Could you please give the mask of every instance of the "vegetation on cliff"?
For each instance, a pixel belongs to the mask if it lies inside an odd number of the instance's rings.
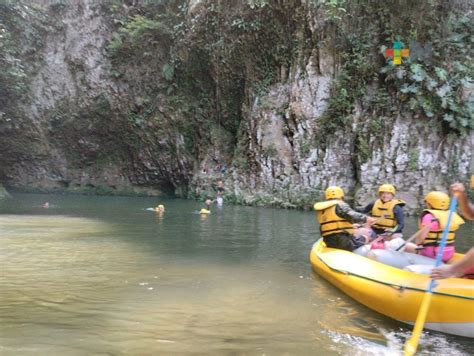
[[[334,84],[332,96],[321,127],[323,132],[348,124],[351,120],[356,106],[362,108],[365,118],[357,141],[359,157],[363,162],[370,156],[367,134],[379,138],[393,126],[397,115],[413,116],[423,125],[428,125],[447,134],[456,135],[465,135],[474,128],[474,109],[472,51],[473,26],[472,3],[468,1],[434,1],[414,2],[406,1],[384,2],[335,0],[325,2],[334,35],[334,44],[341,64],[339,74]],[[392,61],[385,58],[386,49],[393,47],[394,42],[399,42],[403,48],[410,48],[410,58],[403,58],[402,65],[394,65]]]
[[[358,167],[370,158],[375,145],[380,144],[399,116],[414,116],[418,125],[428,126],[450,138],[466,135],[474,126],[472,46],[473,31],[472,4],[469,0],[416,2],[403,0],[393,2],[329,0],[288,1],[282,0],[252,0],[229,2],[217,0],[183,1],[108,0],[99,3],[87,2],[106,22],[110,36],[103,51],[111,64],[108,81],[119,88],[126,88],[120,96],[105,91],[93,98],[64,100],[43,114],[44,121],[33,129],[26,109],[30,103],[30,80],[42,63],[41,52],[48,33],[65,31],[59,20],[71,11],[63,0],[43,6],[28,6],[28,1],[0,4],[0,133],[7,138],[0,144],[3,151],[11,154],[0,154],[0,178],[4,179],[19,155],[36,162],[35,133],[45,131],[48,143],[63,154],[71,168],[87,171],[92,166],[121,165],[121,171],[132,184],[186,190],[201,165],[213,160],[234,167],[243,174],[256,174],[259,168],[251,144],[250,111],[254,102],[265,97],[274,84],[298,80],[297,74],[304,77],[310,56],[316,68],[324,59],[314,55],[316,49],[328,48],[334,60],[334,75],[328,107],[322,116],[309,118],[317,122],[313,136],[318,142],[309,141],[300,147],[304,157],[316,143],[322,147],[335,131],[349,127],[355,128],[354,165]],[[395,65],[383,56],[396,40],[413,52],[410,58],[404,58],[402,65]],[[69,59],[68,69],[77,81],[83,81],[84,64]],[[411,169],[417,170],[416,139],[410,148]],[[283,119],[288,113],[288,108],[283,105],[278,108]],[[269,158],[277,152],[268,148],[266,153]],[[290,143],[292,133],[287,127]]]

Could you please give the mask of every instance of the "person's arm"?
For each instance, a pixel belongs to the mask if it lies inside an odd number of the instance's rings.
[[[350,208],[348,204],[344,202],[340,202],[336,207],[335,211],[338,216],[342,218],[347,220],[352,223],[367,223],[372,224],[375,220],[374,218],[370,217],[367,216],[361,213],[359,213]]]
[[[466,194],[464,185],[461,183],[455,183],[450,186],[450,190],[452,194],[457,196],[459,201],[459,205],[462,213],[465,218],[469,220],[474,220],[474,205],[469,202]]]
[[[471,248],[462,259],[451,265],[444,265],[440,267],[434,268],[431,273],[431,278],[436,279],[447,278],[455,276],[462,276],[467,269],[474,267],[474,248]]]
[[[429,213],[427,213],[422,217],[421,226],[421,227],[417,233],[417,236],[415,240],[416,244],[419,245],[423,243],[429,232],[432,225],[432,224],[436,222],[433,215]]]
[[[401,233],[404,227],[404,214],[402,206],[396,205],[394,209],[394,214],[397,225],[397,229],[393,232],[396,233]]]
[[[375,202],[376,201],[372,202],[365,206],[364,208],[360,209],[353,209],[357,212],[361,213],[366,214],[372,211],[372,209],[375,203]]]

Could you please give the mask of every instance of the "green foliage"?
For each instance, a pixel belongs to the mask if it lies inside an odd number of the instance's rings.
[[[380,72],[386,76],[386,82],[398,91],[397,97],[400,102],[405,103],[407,108],[416,114],[421,113],[427,118],[436,122],[441,122],[446,129],[464,135],[474,128],[474,97],[472,93],[473,88],[474,68],[472,64],[472,40],[474,33],[472,18],[466,15],[456,13],[454,9],[446,14],[428,13],[433,19],[430,41],[433,45],[433,52],[431,58],[412,58],[406,59],[404,65],[394,65],[390,63],[381,68]]]
[[[415,171],[418,169],[418,165],[419,153],[417,149],[411,149],[409,152],[409,159],[408,168],[413,171]]]
[[[383,133],[384,125],[384,118],[382,117],[377,117],[371,117],[368,121],[368,131],[377,136],[380,136],[381,133]]]
[[[0,132],[2,136],[0,143],[0,159],[6,168],[6,162],[24,159],[30,159],[31,155],[38,151],[37,147],[38,143],[29,118],[24,113],[25,104],[29,98],[30,92],[30,80],[35,74],[42,61],[42,53],[41,49],[44,44],[44,34],[46,17],[42,11],[38,10],[37,5],[33,4],[27,6],[21,1],[0,2]]]
[[[377,91],[371,103],[372,103],[374,111],[380,113],[384,113],[387,111],[393,112],[395,108],[394,107],[392,100],[391,102],[391,97],[389,93],[384,86],[378,90]]]
[[[22,58],[23,53],[19,43],[23,45],[27,44],[29,48],[29,40],[25,34],[23,37],[21,29],[28,26],[23,14],[24,9],[21,4],[10,5],[4,4],[0,4],[0,107],[2,111],[8,106],[12,106],[11,104],[26,96],[28,89],[27,73]],[[37,30],[31,25],[29,31],[35,35]]]
[[[110,75],[111,73],[112,77],[117,78],[119,78],[123,76],[123,73],[117,70],[113,69],[110,71]]]
[[[329,21],[341,21],[347,13],[345,6],[346,4],[346,0],[318,0],[316,1],[312,0],[313,5],[322,5],[326,16]]]
[[[112,34],[112,39],[107,47],[113,56],[115,56],[132,51],[136,50],[141,47],[143,43],[152,44],[154,48],[159,43],[168,43],[171,39],[171,31],[165,24],[157,20],[150,19],[140,15],[135,15],[128,18],[123,27],[120,28],[119,31]]]
[[[363,163],[369,160],[371,156],[371,150],[370,143],[369,143],[367,135],[361,132],[356,136],[355,145],[356,151],[358,154],[358,158],[360,163]]]
[[[122,32],[128,35],[132,43],[139,41],[147,40],[147,36],[153,37],[156,32],[161,34],[166,33],[170,33],[166,26],[161,23],[157,21],[152,20],[140,15],[135,15],[129,19],[126,25],[122,30]]]
[[[304,12],[298,4],[260,0],[249,0],[237,6],[230,6],[226,2],[204,1],[190,13],[187,2],[177,1],[146,2],[130,4],[126,7],[114,0],[109,0],[107,6],[117,27],[108,46],[112,59],[114,77],[128,82],[137,95],[151,97],[150,106],[162,105],[166,111],[176,113],[172,119],[177,121],[173,127],[168,123],[169,119],[161,120],[159,125],[155,123],[156,109],[148,113],[146,108],[131,108],[126,119],[133,127],[147,130],[147,135],[152,136],[154,131],[178,129],[183,136],[187,152],[199,154],[206,151],[206,146],[213,144],[219,146],[230,157],[233,152],[241,122],[243,104],[246,100],[253,101],[251,97],[265,95],[273,84],[279,80],[281,67],[289,68],[296,55],[296,31],[301,25]],[[152,81],[142,81],[142,77],[157,78]],[[220,137],[226,137],[226,143],[220,143]]]
[[[15,96],[19,97],[23,96],[23,95],[28,88],[26,79],[27,75],[25,72],[24,67],[19,59],[14,58],[10,57],[5,57],[0,65],[6,69],[0,75],[0,81],[2,85],[3,90],[9,91],[9,94],[3,93],[3,95],[8,96],[15,97]]]
[[[398,87],[401,94],[399,97],[401,101],[406,101],[410,110],[414,111],[421,110],[426,117],[441,120],[450,128],[462,134],[466,134],[470,130],[474,129],[474,99],[471,93],[468,97],[463,97],[462,93],[472,90],[472,69],[454,60],[449,71],[443,68],[415,63],[408,66],[404,69],[399,68],[395,69],[388,65],[382,69],[382,72],[387,74],[387,79],[393,80]]]
[[[278,156],[278,152],[274,144],[272,143],[263,149],[263,150],[267,157],[272,158],[274,158]]]
[[[183,135],[186,149],[199,155],[206,150],[206,145],[219,144],[217,137],[227,137],[232,147],[241,131],[242,109],[251,106],[256,96],[263,98],[274,83],[286,81],[280,74],[290,72],[297,64],[306,65],[305,59],[319,46],[333,47],[337,67],[327,110],[316,124],[318,140],[323,142],[337,131],[350,130],[356,107],[363,118],[358,123],[355,144],[359,162],[368,159],[374,147],[383,143],[380,133],[392,125],[389,119],[407,111],[426,118],[437,127],[441,121],[449,131],[462,132],[472,129],[472,95],[467,95],[472,85],[472,65],[468,56],[471,49],[468,39],[472,32],[465,16],[459,16],[448,3],[441,8],[432,2],[375,3],[370,1],[314,0],[305,3],[262,0],[248,0],[236,6],[230,6],[224,2],[205,0],[191,12],[188,3],[179,1],[133,4],[126,9],[114,0],[112,5],[117,28],[109,45],[113,60],[115,77],[129,81],[140,96],[148,96],[152,100],[143,108],[130,110],[127,120],[135,127],[157,132],[168,129],[170,119],[157,114],[155,106],[159,103],[177,115],[173,118]],[[433,43],[433,57],[429,63],[423,55],[404,61],[404,65],[396,66],[384,62],[383,51],[395,41]],[[310,28],[306,19],[309,14],[322,17],[318,29]],[[143,83],[137,81],[145,75],[159,80]],[[242,158],[241,166],[249,169],[252,159]],[[448,19],[444,28],[442,18]],[[412,154],[410,158],[413,163],[416,157]],[[301,151],[308,153],[306,145]]]
[[[444,128],[444,133],[468,134],[474,127],[474,111],[472,49],[472,39],[474,35],[472,16],[464,15],[465,11],[453,4],[445,4],[442,8],[430,2],[404,2],[401,12],[394,3],[371,3],[369,8],[363,2],[327,1],[316,0],[311,2],[313,9],[325,11],[325,30],[333,34],[330,40],[335,46],[335,56],[341,63],[332,87],[327,109],[315,127],[318,141],[324,144],[332,134],[346,130],[347,126],[353,124],[354,108],[358,108],[363,119],[358,120],[355,139],[356,159],[361,163],[368,159],[375,146],[384,143],[380,133],[391,125],[388,119],[402,114],[416,117],[437,129]],[[402,41],[405,45],[417,41],[421,50],[403,61],[403,65],[393,65],[382,61],[386,49],[392,46],[394,40]],[[411,150],[409,167],[413,170],[417,169],[417,152]],[[425,53],[431,45],[433,50],[430,56]]]
[[[270,5],[270,1],[268,0],[247,0],[247,3],[251,9],[262,8]]]
[[[369,34],[358,36],[354,34],[346,36],[345,42],[339,44],[342,51],[341,58],[343,62],[340,73],[331,90],[331,95],[328,103],[328,107],[320,119],[317,129],[324,140],[328,133],[332,133],[339,129],[344,128],[350,121],[353,113],[355,102],[362,99],[366,93],[366,89],[368,84],[373,78],[376,73],[376,68],[372,59],[373,55],[370,51],[371,41]]]
[[[247,157],[240,155],[236,155],[235,160],[234,158],[233,165],[238,168],[239,168],[243,171],[247,171],[249,168],[249,162],[247,158]]]
[[[190,83],[201,81],[200,90],[209,90],[207,97],[212,98],[210,111],[217,110],[211,116],[217,118],[220,124],[236,136],[239,125],[245,87],[250,95],[263,96],[277,80],[281,66],[289,67],[295,55],[294,49],[296,41],[293,35],[297,27],[298,15],[288,21],[287,13],[298,14],[292,4],[278,5],[270,1],[248,1],[247,5],[234,8],[208,0],[208,10],[204,16],[196,16],[187,21],[182,21],[175,26],[175,36],[177,45],[172,51],[176,65],[175,80],[182,91]],[[195,93],[197,89],[189,88],[191,93]]]
[[[312,146],[311,142],[305,141],[301,143],[299,152],[300,152],[301,157],[307,157],[311,150]]]
[[[261,97],[265,96],[268,92],[270,86],[274,83],[276,75],[274,71],[269,70],[264,72],[263,76],[264,75],[261,79],[261,80],[253,82],[251,86],[252,92],[254,92],[256,96]]]
[[[163,66],[162,73],[164,78],[168,81],[172,81],[174,75],[174,71],[175,69],[173,65],[169,63],[167,63]]]
[[[116,53],[121,50],[123,46],[123,42],[122,37],[119,33],[115,32],[113,33],[112,34],[112,38],[107,48],[113,53]]]

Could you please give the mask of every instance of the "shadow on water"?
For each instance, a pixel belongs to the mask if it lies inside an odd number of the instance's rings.
[[[148,198],[70,196],[21,194],[0,204],[0,256],[1,260],[0,353],[78,354],[100,353],[119,354],[189,353],[216,354],[363,354],[386,355],[399,354],[410,329],[375,313],[355,302],[311,272],[308,255],[315,236],[316,225],[312,213],[225,205],[205,217],[195,213],[201,207],[198,202]],[[424,339],[421,349],[428,354],[432,353],[431,342],[441,346],[444,354],[467,355],[472,346],[471,341],[430,332]],[[160,203],[167,207],[163,217],[146,209]],[[50,203],[49,209],[41,208],[46,200]]]

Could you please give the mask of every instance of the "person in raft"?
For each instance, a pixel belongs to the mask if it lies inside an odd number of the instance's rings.
[[[435,259],[439,248],[444,228],[447,222],[449,213],[450,198],[446,193],[438,191],[432,191],[426,195],[425,200],[426,208],[421,214],[419,226],[419,234],[415,241],[418,246],[423,247],[420,251],[413,249],[413,244],[407,245],[406,251],[409,252],[419,253],[420,255]],[[455,253],[455,233],[465,221],[455,212],[453,212],[446,243],[443,253],[442,260],[444,262],[448,261]]]
[[[325,195],[326,201],[317,203],[313,206],[317,213],[317,219],[320,225],[320,233],[328,247],[341,249],[349,251],[353,251],[369,242],[364,236],[354,236],[354,230],[353,223],[373,224],[376,219],[353,210],[348,204],[343,201],[344,197],[344,192],[340,187],[334,186],[330,186],[325,191]]]
[[[402,233],[404,226],[404,213],[402,207],[407,204],[402,200],[395,198],[396,190],[394,186],[390,184],[383,184],[378,188],[379,198],[359,211],[365,214],[370,213],[371,216],[376,218],[377,220],[371,227],[374,232],[379,235],[389,232],[393,234]]]
[[[453,277],[460,277],[474,279],[474,248],[471,248],[462,259],[451,265],[446,265],[435,268],[431,271],[431,277],[437,279]],[[461,212],[465,219],[473,221],[474,219],[474,204],[470,203],[468,199],[464,185],[461,183],[453,183],[450,188],[451,194],[457,196],[459,200],[459,204]],[[474,190],[474,175],[471,176],[470,188]]]
[[[367,257],[374,259],[391,266],[401,268],[417,273],[429,273],[435,263],[436,255],[439,249],[439,245],[441,241],[443,230],[446,225],[449,213],[450,198],[447,194],[439,191],[432,191],[426,195],[425,200],[426,208],[420,216],[419,229],[416,233],[416,244],[410,243],[406,244],[404,251],[377,250],[373,250],[368,253]],[[455,238],[455,233],[464,221],[455,211],[452,216],[449,232],[447,236],[447,242],[443,252],[442,261],[446,263],[454,254],[455,250],[454,246]]]
[[[431,278],[436,279],[440,279],[454,277],[466,278],[470,279],[474,279],[474,247],[470,247],[472,248],[466,253],[464,257],[453,264],[440,266],[442,267],[433,268],[431,272]]]
[[[450,188],[451,194],[457,196],[459,201],[459,206],[461,210],[463,217],[469,220],[474,221],[474,204],[469,202],[464,185],[461,183],[453,183]],[[472,175],[470,181],[470,189],[474,189],[474,175]]]
[[[396,191],[395,187],[390,184],[383,184],[378,188],[379,198],[372,202],[362,209],[357,211],[367,214],[367,213],[376,218],[376,222],[371,227],[367,233],[367,228],[355,226],[356,230],[355,235],[364,234],[371,236],[371,245],[366,247],[365,252],[360,251],[363,256],[371,249],[396,249],[406,242],[402,239],[402,231],[404,227],[404,213],[402,207],[406,204],[403,200],[395,199]]]

